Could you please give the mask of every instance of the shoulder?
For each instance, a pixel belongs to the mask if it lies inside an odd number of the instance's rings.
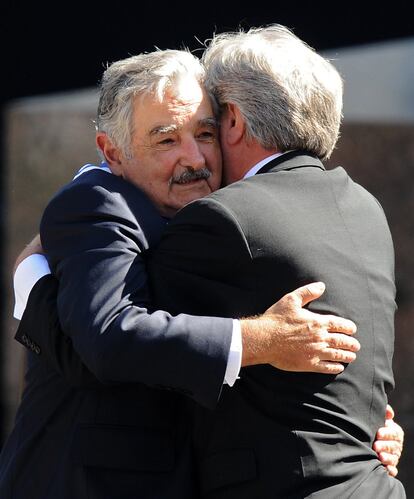
[[[371,205],[373,209],[383,212],[383,209],[380,202],[366,187],[354,180],[344,168],[339,166],[331,170],[327,170],[327,176],[331,182],[331,183],[337,190],[341,190],[361,199],[368,205]]]
[[[193,241],[197,241],[197,237],[202,236],[204,242],[212,242],[217,238],[228,241],[233,240],[245,240],[243,225],[240,221],[243,219],[237,205],[243,202],[237,194],[237,189],[235,189],[233,184],[232,188],[223,188],[210,195],[192,202],[181,209],[171,221],[167,229],[167,235],[172,233],[177,234],[184,234]]]
[[[77,211],[90,210],[95,210],[99,213],[109,213],[113,211],[131,211],[135,213],[147,213],[148,215],[159,216],[155,208],[144,192],[139,189],[129,182],[120,177],[104,171],[94,169],[81,175],[65,185],[55,194],[47,204],[46,211],[60,209],[73,213]]]
[[[198,223],[204,223],[209,220],[211,224],[220,220],[224,223],[239,226],[243,225],[246,220],[255,217],[262,199],[265,205],[270,193],[274,190],[269,181],[263,179],[257,179],[253,177],[241,180],[222,188],[203,198],[192,202],[181,210],[176,217],[178,221],[195,219]]]
[[[110,198],[122,200],[132,200],[135,202],[141,202],[151,204],[145,193],[129,182],[118,176],[99,169],[94,169],[82,174],[63,186],[51,199],[52,202],[58,199],[66,197],[79,196],[78,202],[91,202],[105,198]]]
[[[61,188],[49,201],[44,211],[41,222],[41,227],[73,222],[78,222],[94,224],[107,221],[114,225],[127,225],[133,227],[139,227],[152,238],[152,233],[157,241],[165,223],[155,207],[144,193],[132,184],[120,177],[107,172],[95,169],[81,175]]]
[[[177,224],[186,222],[189,223],[195,223],[201,225],[210,224],[219,219],[232,219],[233,217],[231,210],[228,205],[226,197],[221,196],[217,196],[217,192],[213,194],[194,201],[188,204],[177,213],[171,223],[172,224]]]
[[[218,216],[221,215],[227,217],[237,210],[238,207],[243,204],[245,196],[249,194],[249,192],[255,189],[255,185],[250,180],[252,179],[247,179],[245,180],[241,180],[225,187],[223,187],[203,198],[191,202],[178,212],[178,215],[182,216],[184,215],[189,216],[193,214],[202,212],[214,214]]]

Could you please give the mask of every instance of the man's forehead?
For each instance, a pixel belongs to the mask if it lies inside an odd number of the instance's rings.
[[[217,124],[211,104],[207,96],[203,95],[201,99],[195,100],[185,100],[174,96],[170,96],[166,94],[162,100],[158,99],[155,96],[149,95],[136,99],[135,113],[134,122],[141,128],[152,134],[162,129],[173,128],[178,128],[186,125],[197,126],[203,125],[216,126]]]
[[[135,101],[136,103],[140,103],[141,106],[163,106],[167,107],[191,105],[198,104],[202,102],[210,104],[210,100],[208,95],[203,86],[194,77],[186,76],[187,77],[182,77],[168,86],[161,92],[154,91],[154,92],[145,93],[136,96]]]
[[[190,102],[191,101],[200,101],[206,98],[206,94],[203,87],[199,81],[193,76],[188,75],[184,75],[179,78],[167,89],[165,93],[171,97],[176,99]]]
[[[152,136],[156,134],[172,132],[187,126],[193,129],[205,125],[217,127],[217,124],[209,96],[193,77],[191,80],[182,80],[179,85],[167,89],[161,97],[159,94],[146,94],[136,96],[134,107],[134,129],[136,134],[140,135]]]

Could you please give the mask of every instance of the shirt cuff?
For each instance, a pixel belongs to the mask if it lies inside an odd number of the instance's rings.
[[[242,353],[242,349],[241,326],[239,320],[233,320],[233,328],[232,337],[228,359],[227,366],[224,378],[224,384],[228,384],[229,386],[233,386],[236,380],[239,379],[239,375],[241,367]]]
[[[22,317],[27,304],[28,297],[32,289],[38,280],[44,276],[51,273],[51,271],[45,256],[40,254],[32,254],[23,260],[18,266],[13,278],[15,302],[13,315],[16,319],[20,320]]]

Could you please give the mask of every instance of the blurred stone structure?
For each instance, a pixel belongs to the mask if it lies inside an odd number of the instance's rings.
[[[398,311],[396,318],[396,346],[394,360],[396,388],[391,397],[391,402],[396,411],[398,422],[403,426],[406,435],[404,454],[400,464],[400,477],[407,489],[407,497],[414,497],[414,477],[411,471],[414,463],[414,393],[412,387],[414,378],[414,105],[414,40],[405,45],[393,44],[377,48],[373,46],[352,50],[336,51],[330,54],[345,78],[345,112],[341,138],[328,166],[342,165],[356,181],[373,193],[383,206],[393,234],[396,253],[396,271]],[[70,180],[81,164],[98,161],[94,143],[94,117],[98,98],[94,89],[79,92],[23,99],[10,104],[6,114],[6,178],[5,185],[6,207],[6,244],[3,285],[7,299],[5,305],[5,322],[2,326],[3,358],[3,381],[7,414],[4,435],[10,430],[20,394],[22,383],[23,348],[12,339],[18,323],[13,318],[12,266],[15,258],[24,245],[37,233],[41,214],[48,200],[61,185]],[[381,78],[384,72],[395,75],[396,91],[388,78],[385,83]],[[406,68],[405,76],[398,72]],[[358,101],[361,92],[365,97]],[[408,85],[404,79],[410,76]],[[401,103],[402,93],[405,100]]]
[[[3,274],[4,281],[2,285],[5,291],[4,318],[1,337],[3,360],[2,370],[4,415],[5,427],[2,434],[7,434],[12,424],[21,391],[23,380],[23,347],[13,339],[18,322],[12,317],[14,302],[12,282],[12,270],[15,259],[24,246],[38,233],[40,218],[48,200],[63,184],[69,181],[80,166],[87,162],[96,162],[97,154],[94,144],[95,131],[93,122],[97,105],[97,95],[95,90],[86,90],[74,93],[59,94],[51,96],[27,98],[12,102],[6,110],[4,119],[6,132],[4,158],[6,167],[4,172],[5,236],[6,242],[4,251]]]
[[[396,337],[394,359],[394,372],[396,387],[390,398],[390,402],[397,414],[396,419],[405,430],[405,447],[401,461],[399,477],[406,487],[408,497],[414,497],[414,477],[412,471],[414,463],[414,393],[413,389],[414,373],[414,123],[410,125],[368,124],[347,123],[343,125],[342,134],[337,148],[329,161],[330,166],[342,165],[355,181],[367,188],[380,202],[386,214],[394,240],[396,267],[397,301],[398,308],[395,324]]]
[[[342,75],[345,82],[344,105],[344,115],[346,121],[371,123],[393,123],[397,124],[414,122],[414,37],[352,47],[344,48],[324,52],[324,56],[331,60]]]
[[[397,419],[405,431],[405,447],[400,466],[400,478],[406,487],[407,497],[414,497],[414,476],[412,472],[414,465],[414,392],[412,386],[414,379],[414,37],[334,50],[324,53],[336,66],[344,78],[344,121],[341,138],[329,164],[333,165],[342,164],[353,179],[368,189],[382,204],[390,226],[394,241],[396,261],[397,304],[394,367],[396,386],[390,400],[397,414]]]

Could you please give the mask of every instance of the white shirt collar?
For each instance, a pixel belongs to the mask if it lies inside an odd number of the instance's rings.
[[[108,165],[105,161],[102,161],[99,166],[98,166],[91,164],[87,164],[80,168],[77,173],[74,177],[73,180],[74,180],[84,173],[86,173],[86,172],[94,169],[98,169],[112,174],[112,173]]]
[[[271,155],[266,158],[262,160],[254,166],[245,174],[243,178],[245,179],[249,177],[253,176],[265,165],[274,159],[283,154],[285,152],[281,153],[280,152]]]

